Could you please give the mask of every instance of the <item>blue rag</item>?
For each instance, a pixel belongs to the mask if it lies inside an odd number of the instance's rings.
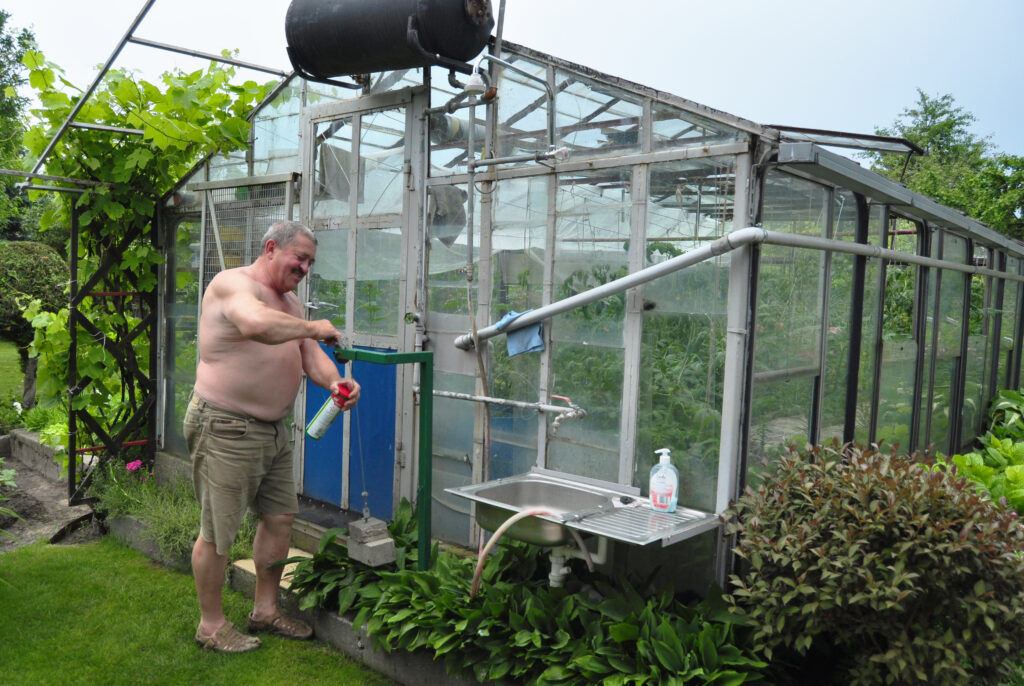
[[[511,357],[523,353],[541,351],[545,349],[541,333],[541,323],[538,322],[510,332],[506,336],[507,353]],[[500,332],[508,327],[514,320],[532,310],[521,312],[510,311],[493,325]]]

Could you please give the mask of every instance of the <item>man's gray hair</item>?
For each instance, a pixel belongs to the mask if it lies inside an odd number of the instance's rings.
[[[273,240],[278,247],[285,247],[295,240],[297,236],[302,235],[307,236],[316,246],[317,242],[316,237],[312,231],[304,225],[298,222],[285,220],[275,223],[267,230],[262,239],[262,245],[264,252],[266,249],[266,245],[269,240]]]

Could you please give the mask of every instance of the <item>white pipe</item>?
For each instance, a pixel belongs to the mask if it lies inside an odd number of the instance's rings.
[[[763,239],[764,229],[748,228],[733,232],[710,243],[665,261],[540,308],[525,313],[500,330],[492,325],[476,332],[479,341],[490,339],[502,332],[510,332],[643,284],[676,271],[730,251],[757,238]],[[462,335],[455,339],[455,346],[464,350],[470,349],[474,343],[471,335]]]
[[[747,227],[732,232],[712,242],[660,263],[526,313],[517,318],[500,330],[492,325],[476,332],[477,340],[482,341],[540,322],[551,317],[624,291],[690,266],[748,245],[763,243],[793,247],[837,252],[937,268],[996,277],[1016,281],[1024,281],[1024,276],[961,263],[925,257],[869,245],[802,235],[769,231],[758,227]],[[454,344],[459,349],[468,350],[474,346],[472,335],[465,334],[455,339]]]
[[[567,418],[586,415],[586,411],[578,407],[561,406],[538,402],[519,401],[501,398],[450,391],[434,390],[431,394],[436,397],[465,400],[533,410],[563,415],[567,415]],[[414,392],[419,392],[420,388],[415,388]]]

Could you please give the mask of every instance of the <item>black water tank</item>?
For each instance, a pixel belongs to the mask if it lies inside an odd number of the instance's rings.
[[[465,63],[479,54],[486,44],[494,23],[490,0],[292,0],[287,12],[285,29],[289,55],[296,71],[323,78],[424,66],[433,63],[407,43],[409,17],[414,17],[420,44],[430,53]]]

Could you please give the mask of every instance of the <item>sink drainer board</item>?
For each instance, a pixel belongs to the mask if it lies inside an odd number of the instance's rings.
[[[478,484],[444,489],[449,492],[476,502],[476,521],[483,528],[492,532],[513,514],[534,508],[545,509],[552,514],[528,517],[514,524],[505,535],[542,546],[562,545],[570,541],[570,534],[566,528],[636,545],[645,545],[658,541],[667,546],[716,527],[719,519],[716,514],[680,507],[673,513],[657,512],[650,508],[647,499],[640,497],[638,489],[588,480],[548,470],[536,469],[526,473]]]

